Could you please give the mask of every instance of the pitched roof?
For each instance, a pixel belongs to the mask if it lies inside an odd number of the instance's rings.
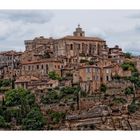
[[[25,61],[21,62],[22,65],[31,64],[35,64],[44,63],[53,62],[57,62],[61,63],[61,61],[53,59],[48,59],[46,60],[31,61]]]
[[[17,52],[13,50],[9,51],[0,52],[0,55],[9,56],[13,56],[11,55],[16,56],[23,54],[21,53],[23,52]]]
[[[88,68],[99,68],[100,70],[100,67],[95,65],[83,65],[85,66],[80,66],[79,69]]]
[[[19,83],[24,82],[37,81],[39,80],[39,78],[32,76],[21,76],[14,82]]]
[[[77,36],[71,36],[67,35],[69,36],[64,36],[63,38],[59,38],[61,39],[74,40],[81,40],[94,41],[101,41],[105,42],[106,41],[98,37],[91,37]]]

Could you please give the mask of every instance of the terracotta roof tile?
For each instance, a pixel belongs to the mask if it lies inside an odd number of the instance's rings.
[[[75,40],[82,40],[95,41],[106,41],[98,37],[85,37],[71,36],[66,36],[60,39],[62,39]]]
[[[52,59],[46,59],[48,60],[44,60],[34,61],[25,61],[21,62],[22,65],[31,64],[45,63],[52,62],[56,62],[63,63],[61,61]]]
[[[37,81],[39,80],[39,78],[32,76],[20,76],[15,82],[17,83],[24,82]]]

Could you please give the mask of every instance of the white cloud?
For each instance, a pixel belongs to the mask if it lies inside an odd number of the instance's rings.
[[[0,15],[0,19],[4,19],[14,21],[21,21],[25,23],[44,23],[50,21],[50,20],[53,16],[54,15],[50,12],[45,10],[5,10],[7,11],[1,10]]]
[[[131,51],[140,53],[140,49],[137,49],[140,45],[139,37],[140,33],[139,15],[140,11],[138,10],[81,10],[49,10],[51,11],[45,10],[0,10],[0,28],[1,26],[0,35],[0,50],[6,50],[11,49],[24,50],[24,40],[33,39],[34,37],[41,36],[49,37],[51,36],[55,38],[63,37],[63,36],[72,34],[78,24],[82,25],[81,26],[88,36],[97,36],[102,38],[106,40],[109,47],[112,47],[117,44],[122,47],[124,51]]]

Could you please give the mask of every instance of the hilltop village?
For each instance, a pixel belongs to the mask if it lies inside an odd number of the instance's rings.
[[[38,104],[43,115],[47,120],[47,124],[44,125],[43,129],[48,130],[140,130],[140,109],[140,93],[139,89],[140,85],[140,80],[139,76],[140,68],[140,58],[137,56],[133,56],[129,53],[123,53],[122,48],[117,45],[111,48],[107,46],[106,41],[98,37],[88,37],[79,25],[78,26],[72,35],[68,35],[58,39],[51,38],[46,38],[42,36],[34,38],[33,40],[25,40],[25,52],[8,51],[0,53],[0,75],[1,83],[10,81],[12,82],[4,86],[0,85],[0,99],[5,106],[4,100],[7,100],[6,92],[13,88],[14,90],[18,90],[21,88],[30,91],[35,97],[35,103]],[[14,127],[10,129],[21,130],[21,124],[17,121],[16,117],[12,117],[9,121]],[[12,107],[16,105],[10,105],[10,109]],[[6,103],[7,107],[8,103]]]

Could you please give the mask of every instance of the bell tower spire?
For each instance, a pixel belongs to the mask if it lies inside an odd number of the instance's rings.
[[[79,23],[78,26],[74,32],[73,33],[74,36],[83,37],[85,36],[85,32],[81,30],[83,29],[79,26],[81,25]]]

